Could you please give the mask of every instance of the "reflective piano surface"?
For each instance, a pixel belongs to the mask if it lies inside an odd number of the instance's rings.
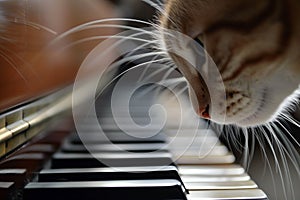
[[[154,99],[153,91],[144,96],[138,94],[142,92],[137,92],[137,96],[129,107],[131,118],[136,122],[129,127],[125,107],[118,107],[118,111],[112,115],[109,93],[100,97],[97,103],[97,116],[104,135],[99,130],[98,124],[92,121],[93,115],[85,112],[78,116],[82,123],[76,124],[77,132],[74,128],[61,127],[55,128],[53,132],[33,141],[27,146],[0,164],[0,173],[7,178],[0,183],[4,192],[0,195],[10,195],[14,198],[27,199],[97,199],[101,198],[106,199],[191,199],[267,199],[265,194],[250,177],[241,165],[234,163],[235,158],[219,140],[215,132],[207,127],[206,123],[197,119],[194,115],[190,114],[188,118],[182,119],[172,117],[171,121],[167,120],[163,130],[158,129],[159,123],[163,120],[159,109],[151,114],[151,122],[148,113],[150,107],[158,103],[162,104],[166,103],[167,114],[178,115],[178,109],[167,110],[173,106],[178,106],[174,101],[163,98],[158,101]],[[181,120],[182,126],[179,128],[177,120]],[[119,127],[125,127],[125,130],[121,131]],[[185,106],[186,112],[191,109]],[[121,99],[126,99],[125,97],[117,96]],[[124,86],[124,91],[129,89]],[[64,121],[62,126],[67,126]],[[194,125],[200,128],[194,129]]]

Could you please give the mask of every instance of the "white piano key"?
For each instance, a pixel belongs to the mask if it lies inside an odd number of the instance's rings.
[[[201,165],[203,166],[197,165],[199,166],[191,165],[182,165],[178,166],[179,173],[182,175],[193,175],[191,176],[198,175],[237,175],[245,173],[245,170],[240,165],[234,164],[230,164],[232,165]]]
[[[181,179],[186,183],[201,182],[227,182],[242,181],[246,181],[250,180],[250,176],[248,174],[244,173],[243,174],[229,175],[181,175]]]
[[[227,153],[229,154],[219,156],[217,155],[208,155],[203,157],[196,155],[198,156],[186,156],[184,155],[176,160],[174,161],[179,165],[192,165],[211,164],[232,164],[235,160],[235,158],[231,153]]]
[[[251,180],[247,180],[249,181],[238,181],[232,182],[234,181],[228,182],[186,182],[188,183],[184,182],[184,183],[186,187],[189,191],[206,190],[224,190],[243,189],[252,189],[257,188],[257,185]]]
[[[195,191],[191,191],[187,196],[188,200],[237,200],[266,200],[268,199],[266,195],[262,190],[258,189],[247,189],[243,190],[217,190]]]

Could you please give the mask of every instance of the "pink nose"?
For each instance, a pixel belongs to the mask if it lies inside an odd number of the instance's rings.
[[[203,107],[200,107],[198,111],[198,115],[203,118],[206,119],[210,119],[209,110],[209,104]]]

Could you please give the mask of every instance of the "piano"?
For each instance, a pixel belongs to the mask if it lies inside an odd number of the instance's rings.
[[[2,79],[0,106],[0,199],[28,200],[41,199],[122,199],[193,200],[268,200],[267,195],[236,160],[234,155],[225,144],[220,141],[218,134],[207,122],[199,120],[192,112],[189,104],[184,97],[174,100],[167,91],[156,97],[156,91],[145,88],[139,88],[130,99],[130,105],[125,102],[128,97],[126,93],[131,90],[130,83],[119,85],[114,83],[105,87],[115,75],[128,68],[126,62],[115,71],[109,72],[103,83],[97,89],[102,91],[96,99],[93,110],[89,104],[83,109],[76,109],[86,102],[89,90],[84,87],[74,91],[76,74],[85,57],[101,40],[62,51],[58,55],[54,47],[43,49],[58,35],[72,27],[90,20],[117,17],[116,7],[107,1],[94,1],[90,4],[77,0],[71,3],[67,0],[52,0],[46,5],[40,5],[31,16],[33,20],[40,19],[39,23],[56,30],[57,34],[50,36],[41,29],[27,29],[28,24],[12,25],[14,29],[20,31],[20,35],[15,36],[23,44],[27,44],[26,49],[13,47],[2,41],[7,46],[7,52],[16,51],[10,58],[15,59],[20,56],[27,62],[14,64],[3,59]],[[98,31],[96,35],[114,34],[120,31],[114,27],[80,34],[58,42],[56,48],[67,41],[72,43],[80,38],[91,37]],[[58,19],[66,14],[72,16],[79,11],[86,11],[88,8],[90,12],[74,17],[67,17],[63,23],[56,24]],[[88,85],[95,71],[89,70],[82,79]],[[39,17],[38,13],[44,12],[47,7],[45,16],[50,16],[50,22]],[[4,1],[0,5],[7,9],[15,9],[8,2]],[[36,1],[28,1],[28,9],[34,9]],[[114,93],[116,84],[122,92]],[[112,98],[117,99],[117,104],[112,105]],[[157,110],[158,104],[164,106],[164,114],[160,106]],[[34,49],[31,45],[31,41],[35,42]],[[53,10],[59,5],[61,10]],[[183,113],[175,108],[183,108]],[[39,78],[35,77],[32,68]],[[37,34],[44,37],[36,38]]]

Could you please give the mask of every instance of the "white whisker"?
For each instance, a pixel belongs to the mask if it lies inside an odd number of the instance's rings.
[[[144,65],[149,63],[150,62],[152,63],[159,62],[163,61],[165,59],[160,59],[158,60],[150,61],[142,63],[128,69],[122,72],[115,77],[111,80],[104,86],[102,88],[98,94],[96,95],[95,102],[99,96],[103,93],[105,89],[109,86],[120,77],[125,74],[131,70],[141,67]],[[116,66],[118,66],[117,64]]]
[[[150,52],[152,53],[147,53],[125,57],[123,59],[119,60],[111,65],[110,64],[110,68],[118,67],[123,64],[129,61],[132,62],[139,59],[147,57],[153,56],[157,54],[157,52]],[[154,60],[148,61],[150,62],[145,62],[138,65],[140,65],[149,64],[157,62],[161,62],[167,59],[163,58],[162,59]]]
[[[147,81],[154,77],[156,75],[160,73],[165,70],[170,70],[170,69],[174,70],[175,69],[171,67],[173,66],[168,65],[164,65],[164,67],[160,69],[155,71],[147,76],[148,77],[143,80],[146,81]]]
[[[279,116],[287,120],[293,124],[300,128],[300,122],[295,119],[291,116],[283,112],[279,114]]]
[[[153,25],[151,23],[140,20],[135,19],[119,18],[105,18],[107,19],[103,19],[91,21],[77,26],[68,30],[61,34],[56,37],[51,43],[53,44],[64,38],[69,35],[75,33],[84,29],[89,26],[100,23],[123,21],[131,22],[135,22],[144,24],[149,26]],[[131,30],[137,30],[135,31],[142,30],[139,28],[135,28],[128,26],[126,27]],[[116,27],[118,26],[116,23]]]
[[[38,30],[45,30],[45,31],[50,33],[54,35],[57,35],[57,32],[48,27],[44,26],[40,24],[37,24],[37,23],[26,20],[21,20],[20,18],[16,18],[13,20],[7,20],[10,22],[14,23],[23,24],[29,26]]]

